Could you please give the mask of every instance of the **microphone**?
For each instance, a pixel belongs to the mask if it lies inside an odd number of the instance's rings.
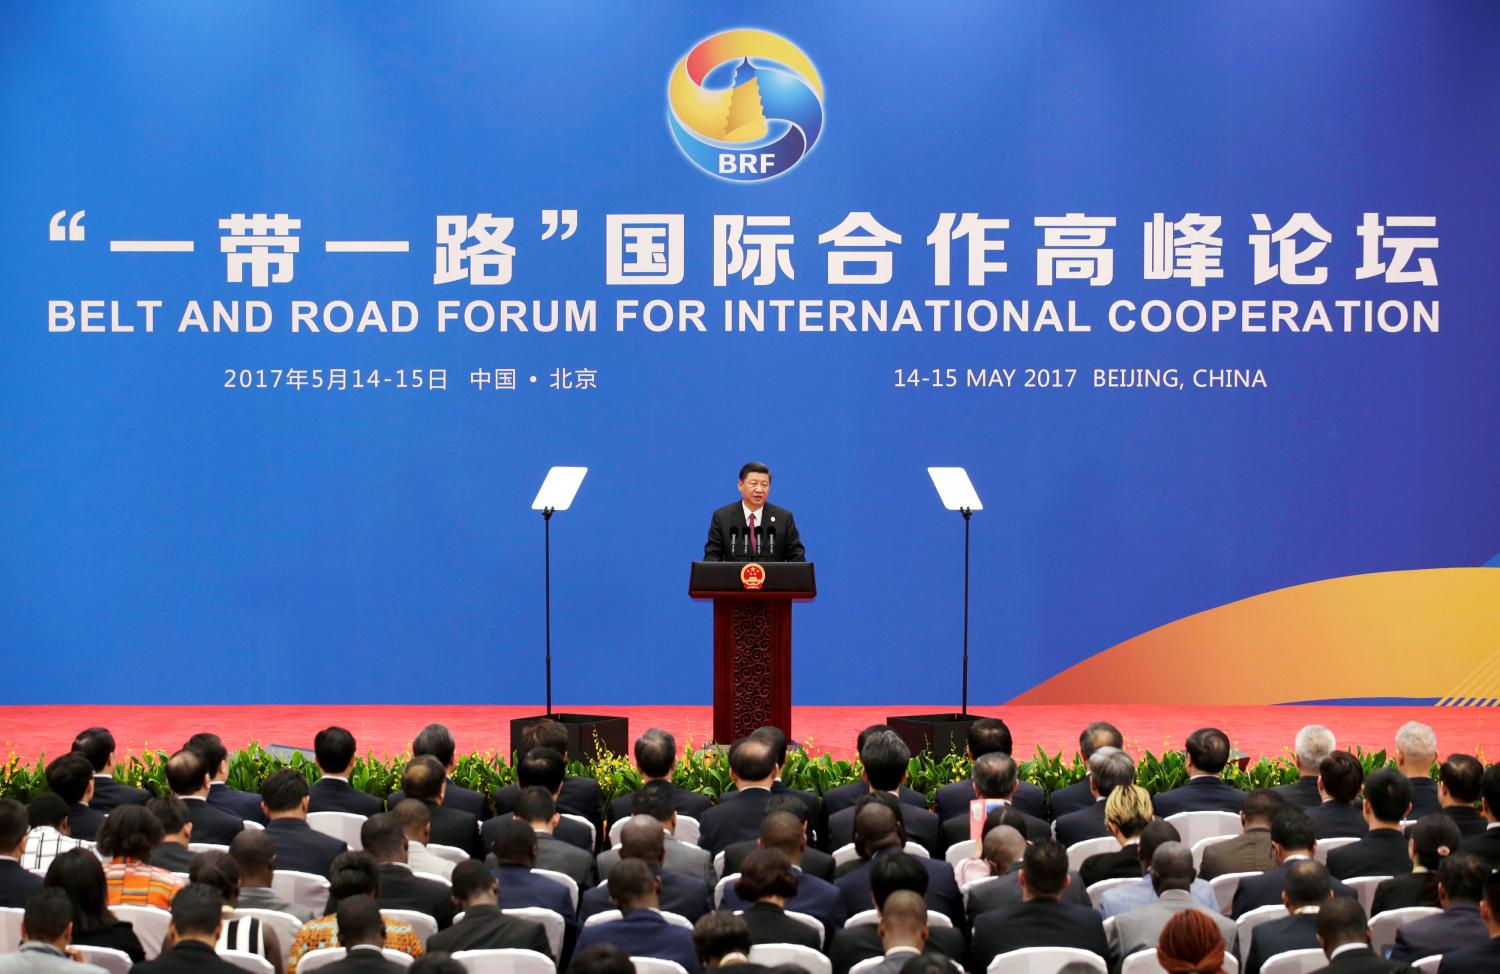
[[[767,526],[767,539],[768,555],[774,557],[774,528]]]
[[[740,533],[738,527],[731,526],[730,532],[731,556],[732,559],[738,557],[738,546]]]

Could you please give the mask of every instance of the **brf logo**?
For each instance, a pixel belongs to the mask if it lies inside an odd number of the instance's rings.
[[[755,29],[735,29],[714,35],[696,44],[673,69],[668,88],[669,120],[675,139],[685,155],[704,171],[729,181],[754,182],[778,176],[794,167],[815,145],[823,124],[823,87],[816,69],[802,51],[779,35]]]

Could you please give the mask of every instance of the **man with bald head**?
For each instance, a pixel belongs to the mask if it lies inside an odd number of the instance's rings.
[[[913,891],[895,891],[887,897],[880,914],[877,930],[884,953],[884,959],[878,964],[868,969],[867,974],[899,974],[906,963],[923,952],[928,938],[928,919],[925,900]]]
[[[1033,841],[1051,837],[1051,827],[1047,822],[1024,811],[1013,803],[1019,782],[1017,764],[1008,753],[990,752],[975,759],[970,783],[972,788],[970,798],[986,801],[991,811],[998,806],[1017,807],[1017,811],[1023,815],[1027,827],[1025,833],[1028,840]],[[970,838],[969,808],[965,805],[961,812],[945,819],[942,824],[944,848]]]
[[[660,899],[660,875],[653,872],[647,863],[639,859],[627,858],[614,869],[606,886],[598,888],[607,892],[609,908],[621,910],[621,919],[585,927],[577,940],[576,951],[579,955],[595,944],[616,945],[632,957],[648,957],[674,961],[693,974],[697,974],[700,969],[691,931],[668,923],[661,913],[663,909],[671,910]],[[660,830],[653,822],[652,826],[659,834]]]
[[[886,792],[867,796],[856,806],[853,824],[853,840],[859,859],[840,868],[835,884],[842,895],[845,908],[850,915],[869,909],[871,890],[871,866],[882,857],[902,851],[906,839],[898,799]],[[965,922],[963,901],[954,878],[952,869],[945,861],[916,857],[930,875],[926,898],[929,908],[947,914],[960,929]]]
[[[711,888],[718,879],[714,869],[713,858],[705,849],[676,839],[677,813],[671,789],[665,782],[653,781],[631,796],[631,815],[648,816],[657,821],[664,834],[665,853],[662,868],[667,871],[701,879]],[[607,880],[611,870],[620,860],[620,849],[611,847],[600,853],[596,861],[598,880]],[[724,874],[734,871],[726,868]],[[596,885],[592,882],[582,885]]]
[[[771,744],[762,738],[748,737],[735,742],[729,753],[730,772],[739,794],[734,800],[719,803],[703,813],[700,823],[700,846],[714,855],[732,843],[758,837],[760,824],[772,795],[771,789],[776,777],[775,755]]]
[[[313,911],[285,899],[273,890],[272,882],[277,860],[275,843],[264,831],[247,829],[239,833],[230,844],[229,853],[239,868],[240,884],[238,905],[243,908],[271,910],[289,914],[305,923],[318,916]]]
[[[711,909],[710,892],[703,879],[664,870],[665,846],[666,835],[657,819],[647,815],[637,815],[627,820],[621,831],[621,843],[618,848],[619,860],[609,871],[610,881],[624,864],[633,860],[644,863],[653,875],[659,879],[659,900],[661,909],[681,915],[694,922]],[[580,901],[579,913],[580,921],[585,921],[590,916],[614,908],[607,886],[597,886],[585,891]]]
[[[1230,952],[1235,950],[1236,925],[1217,911],[1206,907],[1192,896],[1190,890],[1196,874],[1190,849],[1180,842],[1165,842],[1158,846],[1151,860],[1150,879],[1157,895],[1155,900],[1118,915],[1110,934],[1111,948],[1117,957],[1124,958],[1139,950],[1156,948],[1162,930],[1173,916],[1185,910],[1198,910],[1214,920]]]
[[[786,856],[798,878],[797,894],[785,901],[785,910],[808,914],[818,919],[829,933],[843,926],[847,914],[840,891],[833,884],[804,872],[801,867],[801,860],[806,850],[806,833],[802,820],[790,811],[771,811],[762,820],[757,848],[777,850]],[[736,893],[734,883],[726,886],[721,908],[737,911],[749,907]]]

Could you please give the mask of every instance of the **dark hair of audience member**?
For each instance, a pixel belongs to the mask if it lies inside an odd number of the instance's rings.
[[[412,758],[407,764],[402,774],[401,783],[403,793],[405,797],[432,804],[437,802],[446,780],[445,767],[432,755],[420,755]]]
[[[70,818],[70,810],[66,802],[54,792],[42,792],[33,798],[26,808],[27,820],[31,828],[48,827],[59,829],[64,820]],[[0,835],[1,842],[4,835]]]
[[[183,749],[196,751],[203,758],[206,773],[212,777],[228,759],[228,752],[219,735],[204,732],[193,735],[183,744]]]
[[[1450,816],[1441,812],[1433,812],[1420,817],[1409,833],[1409,839],[1414,847],[1418,863],[1431,872],[1436,872],[1442,860],[1457,850],[1462,839],[1460,831]]]
[[[805,832],[802,821],[788,811],[777,810],[766,812],[761,821],[759,840],[761,848],[778,850],[789,859],[800,854],[804,848]]]
[[[101,863],[96,855],[84,848],[76,848],[57,855],[50,865],[44,879],[44,886],[63,890],[71,899],[74,910],[73,919],[75,936],[87,933],[114,924],[117,918],[108,910],[106,877]]]
[[[1459,900],[1477,903],[1483,896],[1486,882],[1492,870],[1484,860],[1472,853],[1459,851],[1443,859],[1437,870],[1438,884],[1450,900]]]
[[[405,834],[418,833],[431,822],[431,813],[427,806],[420,801],[409,798],[404,798],[392,808],[390,813],[399,824]]]
[[[693,939],[695,950],[701,965],[705,968],[716,967],[721,959],[730,954],[737,953],[747,955],[752,945],[750,932],[743,918],[727,910],[719,909],[707,913],[700,917],[693,927]]]
[[[1363,943],[1369,940],[1368,918],[1357,897],[1346,897],[1336,896],[1321,905],[1317,917],[1317,934],[1326,953],[1331,953],[1336,947],[1350,943]]]
[[[1123,748],[1123,737],[1120,731],[1112,724],[1100,721],[1089,723],[1081,733],[1079,739],[1079,747],[1081,755],[1085,761],[1100,747],[1107,746],[1118,748]]]
[[[789,743],[785,733],[780,728],[770,725],[765,725],[752,732],[750,737],[761,741],[770,747],[773,762],[779,767],[785,764]]]
[[[871,787],[880,792],[892,792],[899,788],[908,770],[911,758],[909,749],[903,740],[893,732],[869,736],[860,754],[865,776]]]
[[[1066,851],[1061,844],[1049,839],[1031,844],[1024,855],[1021,868],[1026,887],[1035,898],[1054,899],[1060,895],[1068,876],[1068,861]]]
[[[1181,842],[1180,834],[1176,828],[1168,822],[1160,820],[1154,820],[1145,825],[1138,835],[1138,857],[1148,868],[1157,848],[1169,842]]]
[[[1217,728],[1202,728],[1189,735],[1186,742],[1186,750],[1188,758],[1197,769],[1208,774],[1219,774],[1228,763],[1230,751],[1230,743],[1226,734]]]
[[[563,753],[548,747],[535,747],[528,751],[516,769],[518,783],[522,788],[536,786],[544,788],[549,794],[557,794],[565,779],[566,763]]]
[[[103,772],[116,748],[115,739],[108,729],[101,727],[91,727],[79,733],[71,745],[71,751],[82,755],[89,761],[95,773]]]
[[[263,781],[260,791],[263,803],[270,812],[287,812],[296,809],[310,793],[309,785],[302,773],[290,768],[285,768],[274,772]]]
[[[337,904],[348,897],[362,895],[379,896],[379,867],[376,859],[370,852],[363,850],[350,850],[336,856],[330,867],[330,889],[329,904],[324,913],[331,914],[336,912]]]
[[[461,904],[465,904],[478,893],[488,890],[491,884],[496,882],[494,875],[480,861],[467,859],[455,866],[451,877],[452,897]]]
[[[629,906],[634,906],[653,892],[657,879],[645,861],[638,859],[622,859],[611,871],[607,883],[609,900],[622,910]]]
[[[675,739],[669,732],[653,727],[638,737],[634,745],[634,755],[638,768],[645,777],[652,779],[664,779],[670,776],[676,761],[676,746]]]
[[[165,777],[171,792],[176,795],[191,795],[203,788],[208,776],[205,760],[201,754],[191,749],[183,749],[172,755],[168,760],[165,767]]]
[[[661,780],[649,783],[633,795],[630,805],[632,815],[647,815],[656,820],[665,823],[669,821],[675,813],[673,792],[671,786]]]
[[[417,959],[406,969],[408,974],[468,974],[468,970],[449,953],[440,951],[428,953]],[[569,970],[570,974],[572,970],[570,966]]]
[[[769,897],[788,899],[795,897],[798,889],[798,878],[785,854],[777,849],[757,848],[749,853],[743,860],[740,877],[735,884],[735,890],[738,896],[747,903],[753,903]]]
[[[340,900],[336,911],[339,941],[342,946],[373,945],[384,947],[386,927],[377,902],[374,897],[367,895],[357,895]]]
[[[1448,756],[1439,769],[1439,780],[1453,800],[1467,804],[1473,804],[1480,799],[1483,767],[1477,759],[1469,755],[1455,753]]]
[[[380,862],[390,862],[399,860],[407,842],[404,831],[395,817],[388,813],[378,813],[368,817],[361,826],[360,839],[362,847]]]
[[[612,944],[594,944],[576,954],[568,968],[567,974],[634,974],[635,969],[628,954]]]
[[[172,926],[180,936],[196,935],[205,936],[214,934],[222,922],[222,913],[225,901],[219,890],[213,886],[200,883],[190,883],[174,895],[170,907]]]
[[[232,907],[237,903],[240,873],[238,864],[229,853],[219,850],[206,850],[195,856],[190,864],[188,874],[190,883],[200,883],[217,889],[228,906]]]
[[[520,789],[513,810],[514,817],[528,823],[548,823],[557,812],[556,805],[551,793],[542,787],[534,785]]]
[[[807,804],[797,795],[789,792],[781,793],[773,793],[766,806],[766,814],[768,815],[774,812],[785,812],[795,815],[801,823],[806,824],[810,818]]]
[[[1013,753],[1013,744],[1011,732],[1003,720],[996,718],[980,718],[972,723],[967,732],[967,748],[972,758],[977,759],[987,754],[998,753],[1009,755]]]
[[[1326,868],[1323,864],[1311,859],[1299,859],[1286,865],[1285,895],[1295,909],[1319,905],[1328,898],[1332,887],[1332,880]]]
[[[412,745],[413,756],[432,756],[445,768],[452,766],[456,747],[454,739],[448,729],[442,724],[435,723],[425,726],[414,739]]]
[[[1242,813],[1247,821],[1270,823],[1285,807],[1285,799],[1271,788],[1259,788],[1250,791],[1246,796],[1242,809]]]
[[[1487,767],[1481,777],[1481,796],[1491,814],[1500,817],[1500,762]]]
[[[0,799],[0,852],[9,853],[18,847],[30,829],[29,816],[26,806],[12,799]]]
[[[106,856],[143,861],[148,860],[154,847],[160,843],[164,835],[161,823],[146,807],[138,805],[121,805],[111,810],[97,833],[97,849]]]
[[[245,829],[238,833],[230,844],[229,852],[235,861],[243,878],[271,877],[276,859],[276,852],[274,841],[261,830]]]
[[[521,751],[528,752],[537,748],[549,748],[556,751],[566,759],[569,753],[567,728],[558,721],[547,719],[530,724],[521,734]]]
[[[925,897],[929,883],[929,876],[926,869],[915,857],[903,852],[896,852],[882,856],[874,861],[870,868],[870,888],[877,909],[883,907],[885,900],[891,893],[901,890],[912,891]]]
[[[1306,814],[1297,808],[1286,808],[1272,820],[1270,832],[1272,841],[1287,850],[1302,851],[1312,849],[1316,839],[1316,826]]]
[[[25,931],[25,939],[52,942],[58,941],[68,929],[74,918],[74,909],[72,901],[66,892],[55,888],[41,887],[32,892],[25,900],[22,923]]]
[[[987,814],[982,829],[981,839],[996,827],[1003,825],[1011,826],[1024,837],[1028,834],[1024,814],[1011,805],[1007,805],[991,809]]]
[[[1399,822],[1404,819],[1411,806],[1413,791],[1410,779],[1395,768],[1378,768],[1373,771],[1364,782],[1364,797],[1376,819],[1383,822]]]
[[[771,777],[777,769],[771,747],[763,740],[747,737],[735,742],[730,748],[729,761],[731,772],[740,779],[747,781],[762,781]]]
[[[530,869],[534,866],[537,853],[537,837],[529,823],[513,818],[502,822],[496,827],[492,844],[492,850],[499,865],[520,866]]]
[[[900,974],[952,974],[954,968],[951,963],[933,955],[920,953],[911,956],[901,968]],[[1095,968],[1089,965],[1084,965],[1084,974],[1094,974]],[[1066,972],[1065,968],[1059,970],[1058,974],[1077,974],[1077,972]]]
[[[975,788],[980,795],[986,798],[1009,798],[1015,790],[1017,783],[1018,766],[1010,754],[1000,751],[992,751],[977,757],[973,763],[972,778]]]
[[[59,756],[46,766],[45,775],[49,788],[63,798],[70,806],[80,803],[93,779],[94,769],[87,758],[78,753],[69,753]]]
[[[164,835],[173,835],[182,831],[190,821],[189,809],[184,801],[174,795],[152,797],[146,804],[147,810],[155,817],[162,827]]]
[[[331,726],[318,732],[314,739],[314,751],[316,763],[326,772],[341,774],[353,764],[357,749],[356,739],[351,732],[341,726]]]
[[[1358,795],[1363,784],[1364,770],[1358,758],[1346,751],[1335,750],[1319,764],[1319,776],[1323,789],[1331,800],[1346,803],[1352,802]]]

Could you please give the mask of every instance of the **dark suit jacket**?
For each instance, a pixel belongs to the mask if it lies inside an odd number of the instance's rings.
[[[901,802],[901,810],[908,839],[920,844],[928,850],[931,856],[941,858],[946,847],[942,837],[942,826],[936,815],[928,810]],[[853,825],[857,807],[848,807],[830,817],[829,826],[825,847],[831,852],[853,841]]]
[[[1156,815],[1162,818],[1183,812],[1196,811],[1222,811],[1238,813],[1244,804],[1246,792],[1215,775],[1200,775],[1189,779],[1186,784],[1154,796],[1153,803]]]
[[[862,779],[829,790],[823,795],[817,829],[820,835],[826,835],[828,821],[831,816],[846,808],[854,806],[861,798],[869,793],[869,787]],[[900,802],[925,809],[929,806],[925,795],[903,785],[898,795]]]
[[[1500,971],[1500,937],[1494,937],[1483,945],[1464,948],[1445,953],[1437,974],[1492,974],[1496,971]]]
[[[945,861],[912,857],[927,870],[930,879],[925,899],[929,908],[948,915],[956,927],[962,928],[966,922],[962,896],[955,881],[952,868]],[[877,851],[872,858],[859,863],[834,882],[842,896],[846,911],[850,916],[872,908],[870,873],[873,861],[898,850],[893,847]]]
[[[1488,945],[1490,938],[1488,928],[1480,915],[1478,902],[1452,901],[1444,912],[1407,923],[1397,930],[1395,943],[1390,955],[1390,959],[1407,963],[1451,950]]]
[[[1384,959],[1368,948],[1346,951],[1328,965],[1317,974],[1412,974],[1413,969],[1404,963]]]
[[[1440,809],[1444,813],[1449,815],[1458,827],[1463,838],[1478,835],[1486,831],[1488,822],[1471,806],[1451,806]],[[74,832],[75,838],[77,833],[75,828]]]
[[[673,808],[680,815],[684,815],[701,820],[702,814],[711,806],[711,801],[708,797],[695,792],[673,786],[672,793]],[[634,792],[616,798],[610,803],[608,819],[612,823],[630,817],[634,796]]]
[[[1329,800],[1306,810],[1308,817],[1314,821],[1317,839],[1345,837],[1363,837],[1368,831],[1368,826],[1361,809],[1351,804]]]
[[[119,782],[109,775],[94,775],[94,792],[89,807],[106,814],[115,807],[128,804],[145,804],[152,795],[144,789],[129,786]]]
[[[946,820],[942,824],[944,850],[959,842],[970,839],[970,827],[967,812]],[[1026,828],[1025,837],[1029,843],[1051,838],[1051,825],[1045,821],[1021,811],[1016,809],[1024,817]]]
[[[822,949],[822,940],[812,928],[796,920],[787,917],[785,909],[770,903],[755,903],[744,908],[743,918],[749,928],[752,944],[776,944],[783,943],[800,944],[818,950]]]
[[[803,851],[801,869],[805,873],[831,883],[835,874],[835,864],[831,855],[808,845]],[[740,871],[744,858],[758,847],[758,839],[733,843],[724,848],[725,856],[723,875],[727,876]]]
[[[747,528],[742,502],[738,501],[714,510],[704,549],[704,561],[805,561],[805,553],[792,513],[787,509],[766,503],[757,517],[757,533],[767,529],[773,537],[768,537],[761,532],[760,551],[752,555],[748,547]],[[738,551],[732,551],[731,531],[739,532]]]
[[[472,816],[478,821],[488,817],[488,808],[483,795],[476,791],[463,787],[448,778],[442,807],[463,812]],[[403,791],[397,790],[390,795],[387,800],[388,807],[393,808],[405,797]]]
[[[692,937],[692,932],[668,923],[656,910],[636,909],[617,920],[584,928],[579,935],[575,951],[580,952],[595,944],[610,944],[620,948],[629,956],[643,956],[674,961],[680,964],[691,974],[699,974],[700,969]]]
[[[1018,878],[1019,868],[1017,863],[1011,870],[989,882],[984,882],[971,889],[967,906],[969,915],[973,917],[1021,902],[1022,896]],[[1061,897],[1062,902],[1092,908],[1092,903],[1081,876],[1075,871],[1069,871],[1070,880]]]
[[[136,964],[131,968],[131,974],[242,974],[242,969],[220,958],[212,947],[197,941],[185,941],[165,951],[154,960]]]
[[[440,929],[445,929],[451,925],[455,912],[450,885],[415,876],[411,869],[399,864],[384,863],[379,866],[379,906],[386,909],[414,910],[429,915],[436,920]]]
[[[1438,795],[1436,782],[1429,776],[1423,776],[1408,778],[1412,786],[1412,807],[1407,817],[1414,820],[1419,818],[1426,814],[1440,810],[1440,803]]]
[[[228,805],[216,805],[202,798],[183,797],[182,801],[186,807],[192,827],[192,842],[229,845],[244,827],[244,818],[228,810]]]
[[[758,840],[761,821],[771,797],[770,790],[757,788],[741,792],[733,800],[722,802],[706,811],[700,821],[701,831],[699,844],[713,855],[735,842]]]
[[[447,845],[464,850],[472,857],[482,859],[488,847],[481,844],[478,820],[471,814],[453,807],[441,806],[434,803],[425,803],[430,815],[431,826],[429,844]]]
[[[848,974],[849,969],[862,960],[883,956],[883,947],[878,936],[877,926],[873,923],[840,929],[833,935],[828,953],[833,965],[834,974]],[[956,928],[930,927],[925,954],[937,954],[950,960],[962,963],[966,954],[963,934]]]
[[[144,950],[130,922],[116,921],[90,931],[74,934],[72,940],[73,945],[86,946],[105,947],[121,951],[129,956],[132,962],[138,963],[146,959]]]
[[[1110,836],[1105,817],[1105,801],[1101,799],[1089,806],[1056,819],[1054,825],[1057,840],[1065,846],[1072,845],[1085,840]]]
[[[1460,845],[1461,851],[1469,852],[1479,856],[1487,862],[1491,869],[1500,869],[1500,825],[1495,828],[1487,828],[1485,832],[1463,838]]]
[[[652,872],[662,880],[659,899],[661,910],[679,914],[694,922],[706,913],[712,911],[711,892],[703,880],[681,874],[653,868]],[[616,908],[609,899],[607,883],[584,890],[580,901],[579,914],[580,923],[596,913],[604,912]]]
[[[773,796],[786,794],[796,797],[802,801],[807,810],[807,821],[810,829],[816,835],[825,819],[822,813],[821,800],[814,792],[789,788],[780,778],[774,780],[770,789]],[[737,798],[741,793],[737,790],[730,790],[719,797],[719,803]]]
[[[1247,974],[1258,974],[1267,959],[1280,953],[1288,951],[1320,947],[1316,934],[1318,916],[1314,913],[1294,915],[1266,922],[1255,928],[1250,953],[1242,970]]]
[[[1262,906],[1281,904],[1286,878],[1286,866],[1282,865],[1253,877],[1247,877],[1241,881],[1234,897],[1230,914],[1236,920],[1246,912]],[[1332,882],[1334,895],[1352,897],[1356,895],[1353,890],[1335,878]]]
[[[1378,885],[1373,898],[1370,912],[1373,916],[1385,911],[1416,906],[1439,907],[1436,873],[1411,871],[1394,877]]]
[[[1201,878],[1212,880],[1218,876],[1236,872],[1263,871],[1276,867],[1276,862],[1268,828],[1254,828],[1233,839],[1220,843],[1213,844],[1205,848],[1200,871]]]
[[[265,828],[266,835],[272,840],[277,852],[276,867],[281,870],[294,870],[329,877],[332,860],[348,848],[343,841],[315,831],[302,819],[283,818],[270,821]]]
[[[242,820],[248,819],[263,824],[267,823],[267,818],[261,807],[261,797],[257,794],[230,789],[224,782],[211,783],[207,800],[209,804],[217,806],[237,816]],[[194,841],[208,841],[198,839]]]
[[[785,910],[811,915],[823,923],[826,935],[831,936],[834,931],[842,927],[848,914],[841,893],[834,884],[805,873],[798,871],[799,882],[796,895],[786,901]],[[735,892],[733,883],[725,888],[722,904],[722,909],[741,910],[749,906]]]
[[[15,908],[24,908],[26,898],[33,892],[43,886],[43,879],[23,868],[18,862],[8,859],[0,859],[0,907]]]
[[[401,974],[406,967],[386,958],[381,951],[372,949],[361,949],[349,952],[344,958],[330,964],[324,969],[332,974]]]
[[[984,974],[991,960],[1000,953],[1032,946],[1068,946],[1092,951],[1107,961],[1109,957],[1108,944],[1100,916],[1091,909],[1057,901],[1033,900],[1020,903],[975,917],[969,967],[972,974]]]
[[[597,841],[602,843],[605,837],[602,831],[602,794],[596,779],[581,777],[565,777],[556,802],[558,811],[583,816],[594,825]],[[509,785],[495,790],[492,794],[497,817],[512,813],[520,791],[519,785]]]
[[[530,949],[551,957],[550,947],[544,928],[537,923],[505,915],[498,905],[480,905],[467,910],[463,920],[431,937],[425,946],[428,952],[452,952],[475,949]]]
[[[578,822],[560,818],[552,836],[556,840],[569,845],[587,854],[592,855],[593,849],[588,828]],[[479,836],[477,843],[484,856],[493,852],[493,843],[501,824],[513,818],[513,814],[506,812],[485,822],[479,828]],[[538,862],[539,868],[554,868]],[[448,811],[455,816],[464,814]],[[432,841],[438,841],[435,833]]]
[[[81,803],[71,804],[69,811],[70,833],[71,837],[91,841],[96,841],[98,831],[107,816],[104,812]]]
[[[1334,877],[1341,880],[1364,876],[1393,876],[1410,872],[1412,867],[1408,852],[1408,841],[1399,829],[1380,828],[1368,831],[1358,842],[1332,850],[1327,855],[1327,868]]]
[[[1050,793],[1048,803],[1050,815],[1053,820],[1059,819],[1065,815],[1089,807],[1095,800],[1089,785],[1089,781],[1086,777],[1079,781]]]
[[[1084,860],[1078,871],[1085,887],[1106,879],[1140,877],[1143,873],[1139,857],[1140,851],[1138,843],[1132,842],[1114,852],[1097,854]]]
[[[556,880],[543,876],[539,876],[524,867],[501,866],[490,871],[500,881],[499,904],[502,909],[530,907],[541,907],[558,913],[571,923],[577,915],[569,890]]]
[[[1281,796],[1289,807],[1296,808],[1303,811],[1321,804],[1322,798],[1317,786],[1318,777],[1314,775],[1309,776],[1303,775],[1295,783],[1278,786],[1273,790]]]
[[[582,890],[597,884],[598,878],[594,855],[585,850],[545,832],[537,832],[538,855],[535,867],[563,873],[574,879]]]
[[[945,822],[957,816],[967,816],[970,803],[975,797],[971,778],[941,786],[936,793],[936,813]],[[1047,795],[1041,788],[1029,782],[1019,781],[1010,800],[1012,804],[1023,813],[1045,821],[1047,815]]]
[[[192,861],[196,854],[183,845],[172,842],[162,842],[153,848],[149,860],[150,865],[176,872],[188,872]]]
[[[354,789],[348,782],[324,777],[313,783],[310,788],[309,812],[338,812],[368,816],[384,811],[385,803],[379,797]]]

